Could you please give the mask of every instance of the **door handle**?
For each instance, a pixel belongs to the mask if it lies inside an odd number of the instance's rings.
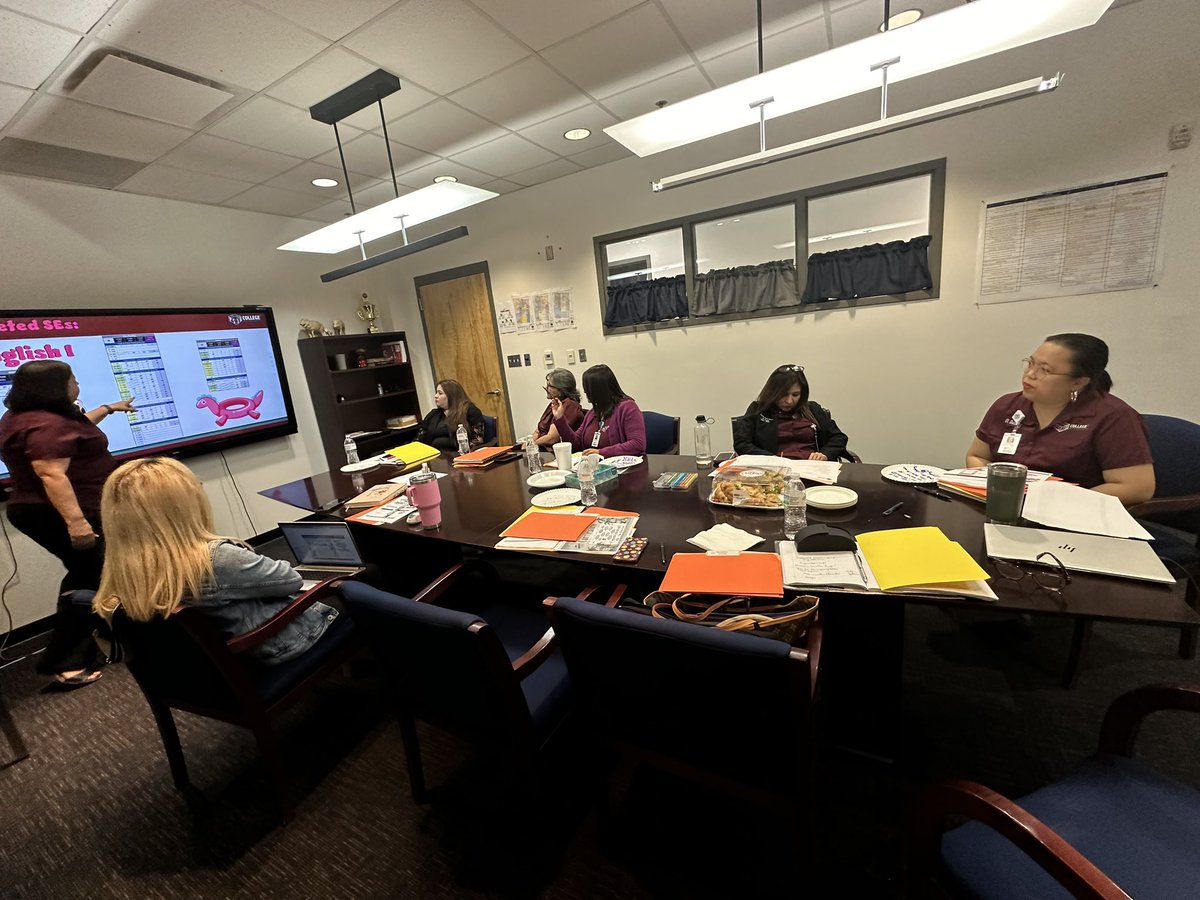
[[[494,389],[486,392],[488,396],[500,396],[502,392],[498,389]]]

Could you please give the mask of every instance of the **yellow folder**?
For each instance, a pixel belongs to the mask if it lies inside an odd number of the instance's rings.
[[[418,441],[414,441],[386,451],[386,455],[401,460],[406,467],[437,457],[440,452],[437,448],[430,446]]]
[[[959,543],[949,540],[938,527],[915,527],[858,534],[857,539],[864,556],[881,588],[885,590],[914,585],[927,585],[984,580],[991,578]]]

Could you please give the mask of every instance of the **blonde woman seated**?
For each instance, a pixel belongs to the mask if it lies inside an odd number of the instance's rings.
[[[166,458],[148,458],[125,462],[106,480],[101,499],[101,512],[105,526],[106,560],[92,608],[108,620],[119,607],[133,621],[146,622],[157,616],[168,617],[182,607],[195,607],[210,615],[231,638],[256,629],[289,604],[302,585],[302,577],[287,563],[260,555],[239,540],[214,534],[212,509],[197,477],[179,462]],[[317,601],[278,633],[247,653],[263,664],[277,664],[296,658],[314,645],[337,619],[338,611]]]

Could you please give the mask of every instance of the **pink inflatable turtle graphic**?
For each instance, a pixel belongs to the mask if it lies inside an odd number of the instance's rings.
[[[210,395],[204,395],[198,398],[196,405],[197,409],[206,408],[215,416],[217,426],[224,426],[228,421],[245,417],[256,419],[260,418],[260,414],[257,409],[263,398],[264,392],[260,389],[253,398],[239,397],[233,397],[218,401]]]

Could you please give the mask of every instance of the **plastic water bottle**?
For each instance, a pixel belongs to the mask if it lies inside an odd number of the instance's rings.
[[[581,496],[580,501],[584,506],[595,506],[598,502],[598,495],[593,473],[589,473],[585,474],[581,472],[579,476],[580,492]]]
[[[523,439],[524,454],[528,469],[531,474],[535,474],[542,471],[542,467],[540,455],[540,451],[532,435]]]
[[[806,504],[806,496],[803,483],[799,478],[791,478],[788,482],[784,490],[783,498],[784,502],[784,533],[789,540],[795,537],[796,533],[807,525]]]
[[[344,448],[347,464],[358,464],[360,460],[356,443],[351,436],[346,435],[344,442]]]
[[[703,415],[698,415],[694,418],[696,422],[694,429],[695,458],[698,466],[703,467],[709,466],[712,462],[711,437],[707,417]]]
[[[464,455],[470,452],[470,445],[467,432],[465,425],[461,424],[457,427],[456,437],[459,455]]]

